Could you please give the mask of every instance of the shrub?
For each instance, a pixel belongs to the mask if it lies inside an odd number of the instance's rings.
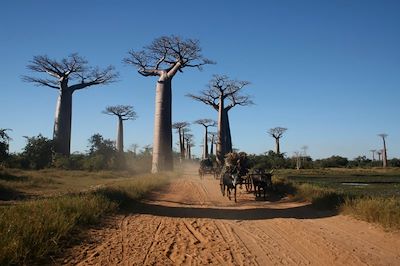
[[[400,229],[400,198],[358,198],[356,199],[348,200],[343,204],[342,209],[343,213],[352,215],[361,219],[371,222],[378,223],[382,225],[386,228]]]

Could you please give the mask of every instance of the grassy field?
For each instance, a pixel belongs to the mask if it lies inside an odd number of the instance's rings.
[[[282,191],[287,191],[296,197],[310,201],[317,209],[335,209],[346,214],[352,215],[363,220],[380,224],[387,229],[400,229],[400,169],[396,168],[382,169],[317,169],[294,171],[296,170],[280,170],[276,172],[275,179],[276,186]]]
[[[286,177],[288,180],[297,184],[303,184],[305,183],[329,189],[333,189],[338,193],[356,197],[383,197],[388,198],[395,197],[400,198],[400,169],[394,168],[392,169],[328,169],[302,170],[298,172],[289,170],[282,171],[279,175]]]
[[[152,174],[132,176],[125,172],[94,172],[50,170],[34,171],[26,171],[10,169],[1,169],[0,174],[0,219],[0,265],[29,264],[44,258],[55,252],[59,252],[68,238],[72,233],[99,222],[104,215],[115,213],[123,206],[142,198],[151,191],[167,184],[177,174],[173,173],[165,173],[156,175]]]

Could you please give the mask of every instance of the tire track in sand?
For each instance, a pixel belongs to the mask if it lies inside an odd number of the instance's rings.
[[[310,209],[303,203],[284,201],[254,201],[254,197],[244,191],[238,192],[238,204],[222,196],[219,187],[219,181],[207,176],[201,181],[197,175],[197,169],[193,168],[164,189],[152,194],[151,198],[138,207],[136,206],[131,213],[109,217],[110,223],[105,227],[92,230],[87,241],[81,245],[66,251],[64,257],[57,260],[57,264],[76,265],[290,265],[400,265],[400,233],[386,233],[376,226],[344,216],[332,216]]]

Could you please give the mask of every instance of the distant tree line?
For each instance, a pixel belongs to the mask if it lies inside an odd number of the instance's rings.
[[[10,153],[8,149],[10,138],[6,130],[1,129],[0,142],[0,165],[11,168],[30,169],[56,168],[68,170],[87,170],[91,171],[108,170],[124,170],[139,173],[150,172],[151,168],[152,154],[152,148],[149,144],[139,150],[138,145],[134,144],[126,152],[117,150],[116,142],[105,138],[100,133],[93,134],[88,140],[88,150],[82,154],[76,152],[66,156],[59,154],[54,151],[54,140],[46,138],[40,134],[38,136],[26,137],[26,144],[21,153]],[[174,153],[175,158],[180,154]]]
[[[382,167],[382,161],[369,159],[365,156],[359,156],[351,160],[345,157],[335,155],[327,158],[313,160],[310,156],[301,156],[299,159],[295,156],[291,157],[287,157],[286,154],[278,154],[271,150],[264,154],[258,155],[252,154],[248,156],[250,161],[253,168],[276,169],[294,169],[298,168],[298,162],[300,159],[300,166],[299,168],[303,169],[322,168],[359,168]],[[388,161],[388,167],[400,167],[400,158],[394,158],[389,160]]]

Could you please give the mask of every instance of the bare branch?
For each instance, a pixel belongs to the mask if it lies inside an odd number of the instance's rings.
[[[213,127],[217,126],[217,122],[215,120],[211,119],[200,119],[193,122],[196,124],[203,125],[205,127]]]
[[[122,119],[123,120],[135,120],[137,117],[137,115],[133,108],[133,106],[127,105],[118,105],[114,106],[107,106],[106,108],[102,113],[110,115],[115,115]]]
[[[176,122],[172,124],[172,128],[180,130],[178,129],[182,129],[190,125],[189,124],[188,122]]]
[[[272,136],[272,137],[276,139],[280,139],[284,133],[285,132],[287,131],[287,128],[280,127],[277,127],[269,129],[268,134]]]
[[[58,85],[58,82],[53,80],[47,79],[36,78],[28,76],[22,76],[22,81],[27,82],[33,83],[37,86],[45,86],[50,87],[56,89],[60,89]]]
[[[199,95],[187,94],[186,96],[211,106],[216,110],[219,110],[220,101],[228,98],[231,102],[223,108],[228,111],[232,108],[237,105],[246,106],[254,103],[250,100],[250,95],[241,95],[239,94],[242,89],[251,83],[247,81],[243,81],[231,80],[225,75],[213,75],[213,77],[210,81],[205,89],[200,92]]]
[[[199,69],[204,65],[209,64],[214,64],[214,62],[203,57],[201,53],[201,49],[198,40],[188,39],[182,39],[179,37],[171,35],[173,36],[163,36],[154,40],[150,45],[144,47],[144,50],[136,52],[132,50],[128,52],[128,56],[123,60],[126,64],[130,64],[136,67],[141,75],[148,76],[160,76],[165,70],[171,78],[178,71],[182,72],[182,69],[186,67],[195,67]]]
[[[35,56],[31,63],[27,68],[38,73],[45,73],[51,76],[54,79],[26,76],[22,76],[23,81],[35,83],[36,85],[49,87],[59,89],[65,89],[78,90],[89,86],[101,84],[107,84],[115,81],[119,73],[114,72],[114,68],[110,66],[103,70],[96,68],[87,67],[88,61],[76,53],[74,53],[59,61],[51,59],[46,56]],[[80,83],[70,86],[68,85],[68,81],[79,80]]]
[[[90,86],[97,85],[105,85],[116,81],[117,76],[118,78],[118,73],[114,72],[114,66],[110,66],[103,70],[102,70],[98,68],[89,69],[90,72],[86,73],[86,72],[79,74],[79,75],[81,79],[81,83],[80,83],[70,86],[70,89],[74,91],[77,90],[83,89]]]

